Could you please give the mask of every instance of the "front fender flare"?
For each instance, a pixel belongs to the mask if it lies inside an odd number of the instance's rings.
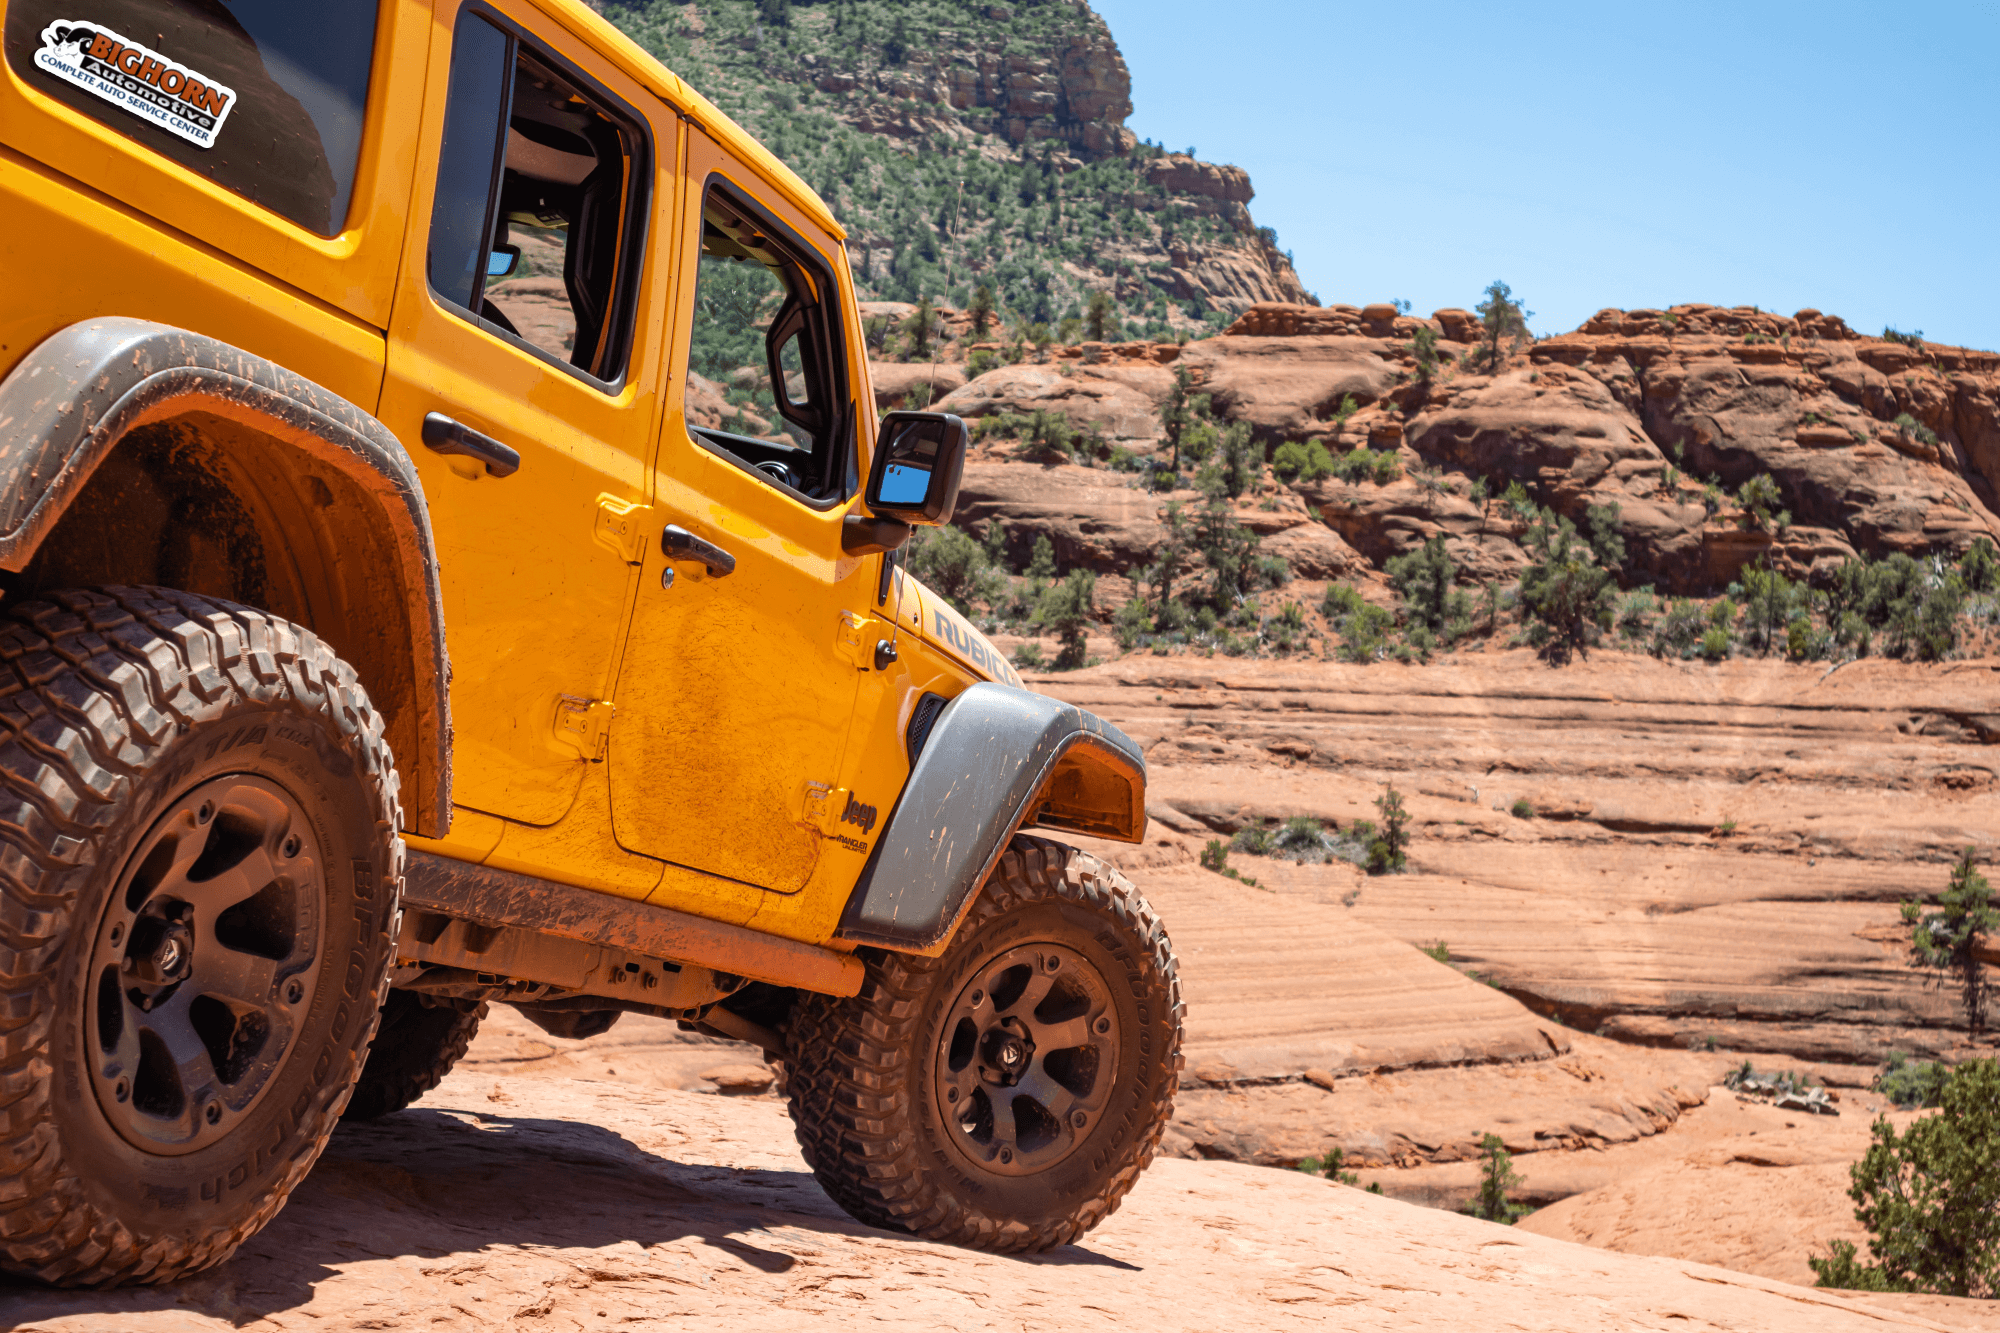
[[[845,907],[838,937],[910,952],[929,952],[943,945],[1017,830],[1032,823],[1127,842],[1142,841],[1146,827],[1144,754],[1122,731],[1072,704],[997,683],[983,682],[971,686],[944,706],[928,734],[908,781]]]

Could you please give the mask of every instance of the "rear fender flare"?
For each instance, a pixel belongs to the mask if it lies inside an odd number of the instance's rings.
[[[1016,831],[1031,824],[1133,843],[1144,838],[1146,769],[1143,751],[1116,727],[1073,705],[996,682],[976,683],[947,703],[931,727],[910,776],[844,909],[838,938],[907,952],[934,953],[943,948]]]
[[[403,444],[369,412],[272,362],[203,335],[134,318],[105,317],[74,324],[35,347],[0,382],[0,570],[25,572],[101,466],[134,431],[188,418],[228,432],[233,456],[253,477],[310,471],[305,520],[272,528],[291,561],[302,569],[300,606],[263,608],[304,622],[354,665],[384,718],[403,783],[403,805],[414,832],[441,837],[450,820],[448,660],[435,550],[419,475]],[[267,505],[265,514],[290,513]]]

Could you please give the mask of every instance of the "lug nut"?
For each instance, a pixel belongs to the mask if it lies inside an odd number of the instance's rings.
[[[1061,966],[1061,960],[1059,956],[1051,954],[1045,957],[1043,961],[1045,970],[1051,974],[1059,970]]]
[[[958,1089],[954,1087],[947,1090],[946,1099],[948,1103],[954,1103],[958,1100],[959,1094]]]
[[[1071,1121],[1073,1126],[1078,1129],[1084,1128],[1087,1123],[1087,1114],[1081,1111],[1077,1111],[1072,1114]]]
[[[112,928],[109,934],[109,943],[114,946],[118,945],[122,941],[124,928],[122,924],[115,924]]]
[[[1100,1035],[1107,1035],[1111,1030],[1111,1020],[1107,1017],[1100,1017],[1095,1024],[1095,1031]]]
[[[281,848],[283,856],[288,859],[296,857],[299,853],[302,844],[300,838],[296,835],[292,835],[285,840]]]
[[[287,982],[285,989],[285,997],[288,1003],[297,1004],[303,999],[304,988],[300,979],[294,978]]]
[[[198,823],[204,825],[210,822],[214,815],[215,808],[212,802],[205,802],[199,809],[196,816]]]
[[[970,1003],[974,1008],[982,1003],[984,996],[982,990],[975,989],[970,996]]]
[[[130,1085],[127,1079],[121,1078],[116,1082],[114,1093],[116,1100],[121,1103],[125,1102],[128,1098],[130,1093]]]
[[[219,1123],[222,1117],[222,1108],[218,1103],[210,1102],[204,1110],[204,1117],[209,1125],[213,1126]]]
[[[1000,1154],[1000,1159],[1003,1164],[1010,1164],[1013,1159],[1013,1153],[1012,1149],[1002,1147]]]

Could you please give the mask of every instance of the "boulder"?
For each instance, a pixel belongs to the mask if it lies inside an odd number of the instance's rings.
[[[935,409],[975,419],[1003,413],[1028,414],[1038,410],[1061,413],[1080,429],[1094,427],[1113,441],[1150,442],[1159,438],[1158,408],[1172,390],[1173,373],[1150,361],[1121,361],[1111,363],[1022,364],[1002,367],[964,383],[933,405]]]
[[[929,402],[934,403],[962,387],[967,381],[965,366],[951,362],[922,362],[902,363],[869,361],[869,372],[878,411],[896,410],[912,392],[922,397],[926,385],[930,387]]]

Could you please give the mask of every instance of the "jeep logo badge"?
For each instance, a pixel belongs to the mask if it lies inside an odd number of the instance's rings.
[[[859,803],[851,792],[840,818],[842,822],[850,823],[860,828],[864,834],[870,832],[877,822],[877,808],[873,805]]]

